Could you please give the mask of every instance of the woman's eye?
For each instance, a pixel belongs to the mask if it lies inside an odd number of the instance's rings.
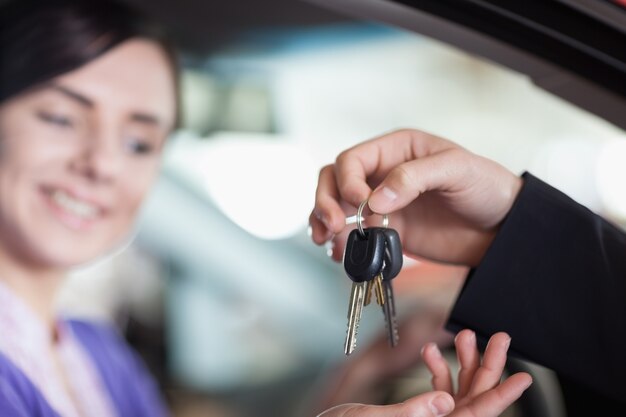
[[[140,155],[144,155],[149,154],[153,151],[154,147],[152,144],[145,140],[139,139],[130,139],[127,143],[127,147],[130,152],[134,154]]]
[[[45,112],[39,112],[37,115],[42,121],[62,127],[73,127],[73,121],[68,117],[62,115]]]

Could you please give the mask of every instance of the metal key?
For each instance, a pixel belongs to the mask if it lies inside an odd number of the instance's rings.
[[[373,287],[373,291],[375,291],[376,297],[377,302],[379,306],[383,306],[385,302],[385,298],[383,284],[383,278],[382,271],[374,278],[372,286]],[[383,263],[383,269],[384,267],[384,261]]]
[[[380,229],[370,230],[366,229],[362,232],[356,229],[349,234],[343,260],[345,270],[349,278],[353,281],[348,311],[348,326],[344,349],[345,355],[349,355],[355,350],[358,330],[363,308],[364,307],[366,283],[371,281],[382,271],[385,252],[385,237]]]
[[[346,338],[344,346],[344,351],[346,355],[350,355],[356,347],[356,340],[364,303],[364,283],[353,282],[351,290],[348,312],[348,325]]]
[[[392,284],[391,280],[398,275],[402,267],[403,259],[401,242],[398,233],[393,229],[384,229],[383,233],[385,238],[385,248],[384,265],[382,273],[383,277],[383,287],[385,302],[382,307],[385,319],[386,327],[390,346],[394,347],[397,346],[399,338],[396,317],[395,302]]]
[[[367,282],[365,292],[364,305],[366,306],[371,303],[372,294],[374,291],[378,305],[383,306],[385,301],[383,285],[383,277],[382,272],[373,277],[375,278]],[[384,262],[383,267],[384,269]]]
[[[375,280],[369,280],[371,281],[367,281],[365,290],[364,301],[364,306],[366,306],[370,304],[371,303],[372,291],[374,284]]]

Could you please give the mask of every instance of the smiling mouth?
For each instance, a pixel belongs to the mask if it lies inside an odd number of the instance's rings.
[[[43,189],[46,196],[47,195],[48,204],[52,211],[59,220],[69,228],[77,230],[86,230],[92,227],[104,214],[103,208],[93,203],[77,197],[62,189],[56,188]]]
[[[93,220],[99,215],[99,209],[94,205],[80,200],[73,197],[61,190],[55,190],[51,196],[52,200],[59,206],[70,214],[86,220]]]

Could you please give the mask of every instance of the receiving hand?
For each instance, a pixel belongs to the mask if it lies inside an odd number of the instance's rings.
[[[428,341],[434,341],[440,346],[449,347],[453,342],[453,335],[443,328],[448,312],[447,305],[435,305],[431,306],[422,306],[414,311],[407,317],[399,322],[399,332],[402,336],[402,342],[394,348],[389,347],[387,332],[383,331],[371,342],[357,350],[339,366],[332,366],[332,372],[321,381],[320,390],[313,403],[313,411],[305,415],[310,415],[343,403],[358,402],[373,404],[383,404],[388,396],[394,380],[403,377],[407,371],[423,363],[422,357],[417,347],[425,345]]]
[[[399,404],[381,406],[358,404],[343,404],[330,409],[317,417],[437,417],[447,415],[451,417],[497,417],[518,399],[533,381],[528,373],[517,373],[502,381],[502,376],[506,362],[506,355],[511,339],[506,333],[500,332],[492,336],[485,351],[482,361],[476,346],[475,334],[469,330],[464,330],[454,339],[460,368],[458,376],[458,387],[455,391],[449,366],[435,344],[427,344],[422,351],[423,358],[432,375],[432,384],[435,391],[418,395]]]

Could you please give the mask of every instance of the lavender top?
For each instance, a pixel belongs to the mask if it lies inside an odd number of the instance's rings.
[[[155,384],[140,358],[117,332],[113,327],[107,324],[74,320],[60,320],[58,324],[58,336],[54,348],[58,358],[58,365],[64,367],[67,380],[63,381],[55,371],[52,362],[52,345],[45,327],[23,303],[7,288],[0,285],[0,416],[65,417],[93,416],[98,417],[166,417],[168,413]],[[69,391],[75,401],[70,400]]]

